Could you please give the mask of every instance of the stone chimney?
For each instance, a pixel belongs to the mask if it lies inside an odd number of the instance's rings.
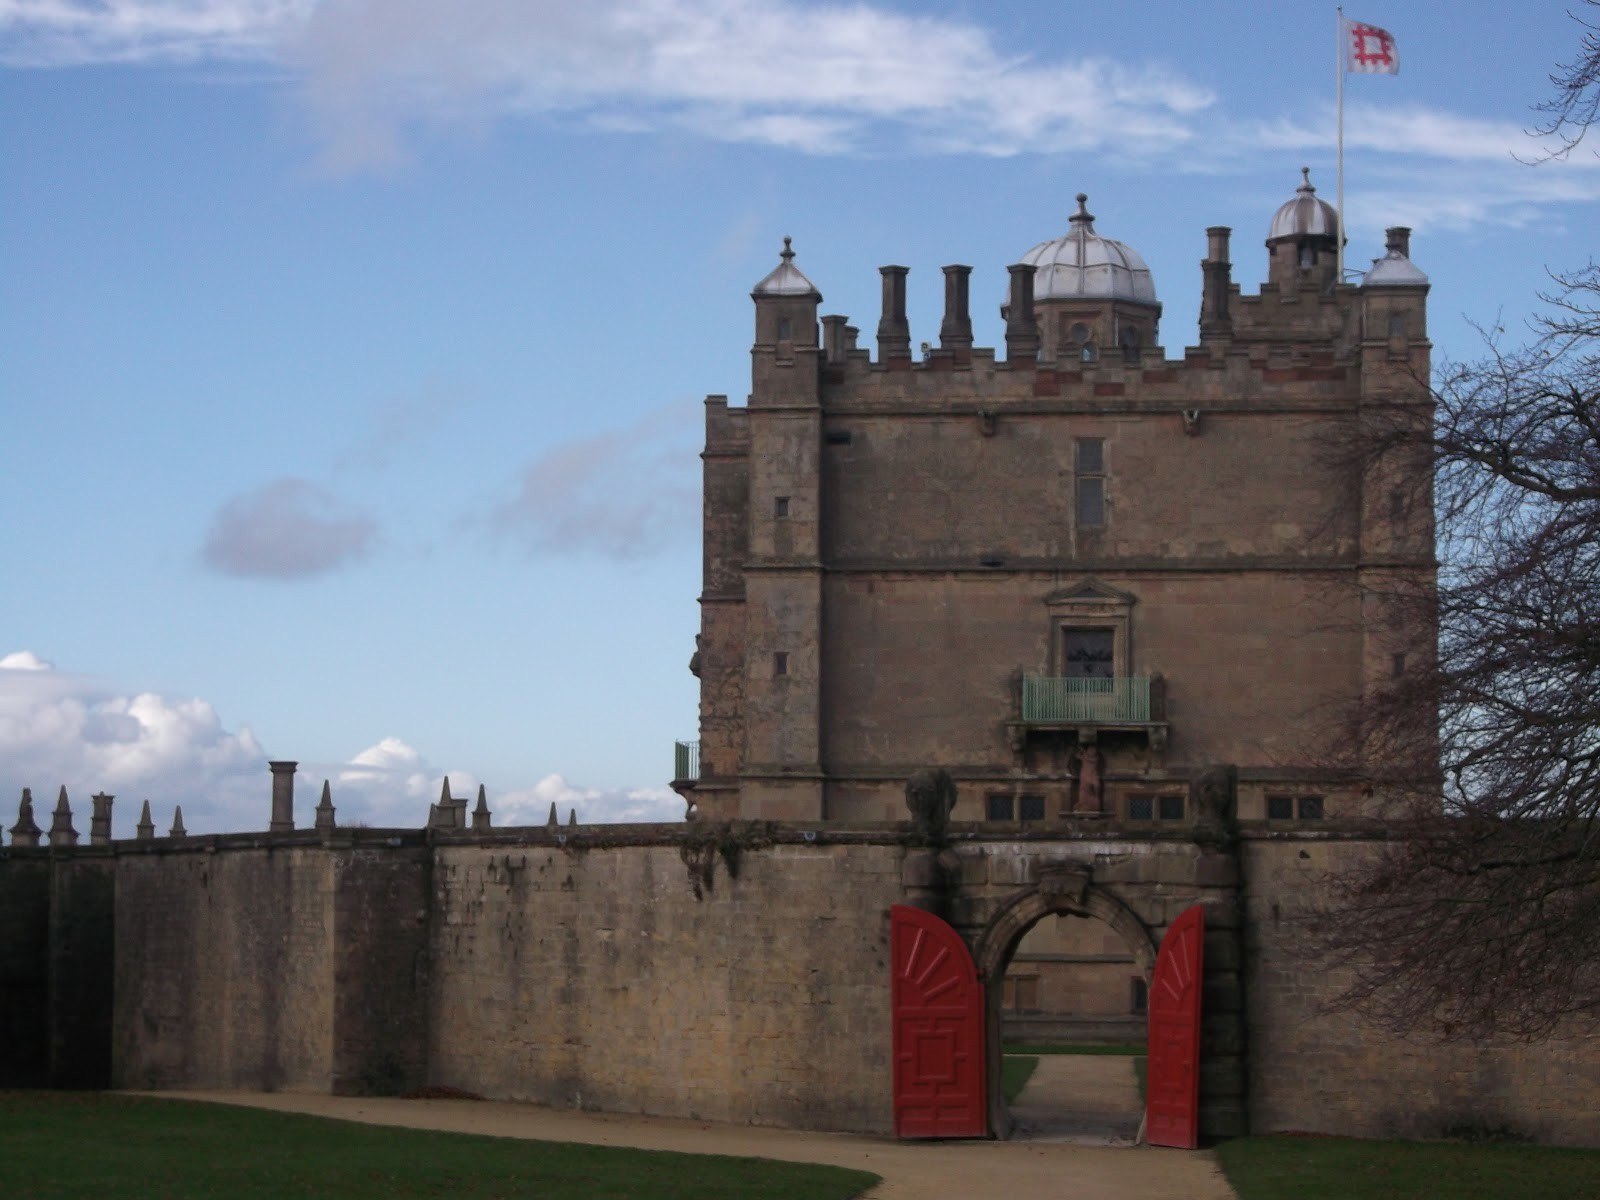
[[[1409,239],[1412,231],[1410,227],[1397,226],[1386,229],[1386,252],[1397,253],[1402,257],[1409,258]]]
[[[92,798],[92,809],[90,839],[90,845],[109,845],[112,839],[111,825],[113,796],[105,793],[97,793]]]
[[[945,265],[943,269],[945,280],[945,309],[940,331],[941,348],[948,351],[971,351],[973,336],[969,308],[969,288],[971,267],[963,265]]]
[[[1229,304],[1231,287],[1231,268],[1229,244],[1231,228],[1214,225],[1206,230],[1208,242],[1207,258],[1202,262],[1203,290],[1200,329],[1202,336],[1230,336],[1232,331],[1231,316]]]
[[[68,798],[67,790],[63,784],[59,792],[57,805],[52,815],[52,823],[49,833],[49,843],[51,847],[66,846],[77,846],[80,837],[72,823],[72,815]]]
[[[272,774],[272,812],[269,833],[287,833],[294,831],[294,778],[298,763],[294,761],[272,761],[268,763]]]
[[[1036,268],[1028,264],[1013,264],[1007,268],[1010,275],[1010,298],[1005,310],[1006,329],[1007,362],[1036,364],[1040,344],[1038,327],[1034,311],[1034,279]]]
[[[879,268],[882,278],[882,315],[878,328],[878,349],[881,362],[910,361],[910,336],[906,310],[906,279],[909,268],[891,265]]]

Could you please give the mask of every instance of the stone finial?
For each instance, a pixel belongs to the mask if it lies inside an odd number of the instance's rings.
[[[480,783],[476,804],[472,818],[472,829],[476,832],[488,832],[490,828],[490,820],[491,814],[486,802],[486,788]]]
[[[559,821],[556,802],[552,801],[550,805],[549,815],[547,821],[548,828],[555,828],[559,826]]]
[[[577,826],[575,808],[569,809],[569,818],[567,823],[569,827]]]
[[[331,789],[329,781],[325,779],[322,788],[320,799],[315,811],[315,829],[322,831],[330,831],[336,828],[335,813],[335,808],[331,800]]]
[[[294,761],[272,761],[268,764],[272,774],[272,811],[269,832],[276,833],[292,832],[294,828],[294,777],[298,764]]]
[[[112,839],[111,828],[113,795],[98,792],[92,798],[92,809],[90,839],[90,845],[109,845]]]
[[[449,777],[444,775],[439,800],[430,809],[428,827],[435,829],[449,829],[459,827],[457,807],[451,793]]]
[[[185,838],[188,834],[183,822],[181,805],[176,805],[174,812],[174,816],[169,836],[173,838]]]
[[[140,818],[136,826],[136,839],[142,841],[154,840],[154,826],[149,801],[147,797],[143,802]]]
[[[35,819],[31,789],[23,788],[21,795],[17,823],[11,827],[12,843],[13,847],[36,847],[40,845],[41,830]]]
[[[67,790],[64,785],[59,790],[57,806],[52,814],[52,823],[49,833],[49,843],[52,847],[61,846],[77,846],[80,837],[72,823],[72,815]]]

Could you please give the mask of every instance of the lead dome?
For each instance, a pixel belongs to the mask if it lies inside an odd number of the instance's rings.
[[[1302,167],[1302,182],[1293,198],[1281,205],[1272,218],[1267,240],[1269,247],[1282,240],[1325,239],[1331,244],[1338,238],[1339,223],[1337,211],[1332,205],[1320,199],[1309,179],[1309,167]]]
[[[1141,256],[1128,245],[1095,232],[1093,218],[1086,208],[1087,194],[1078,193],[1078,211],[1069,219],[1069,233],[1036,246],[1019,261],[1035,267],[1034,292],[1035,301],[1058,299],[1117,299],[1152,305],[1158,303],[1151,273]]]

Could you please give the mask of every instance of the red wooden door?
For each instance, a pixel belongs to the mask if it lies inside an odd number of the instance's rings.
[[[1161,943],[1148,995],[1147,1139],[1151,1145],[1195,1149],[1198,1145],[1198,1094],[1200,1018],[1203,959],[1204,911],[1198,904],[1184,911],[1170,926]]]
[[[891,936],[895,1135],[900,1138],[987,1136],[984,1055],[984,997],[969,950],[957,932],[941,919],[919,909],[896,905],[891,908]]]

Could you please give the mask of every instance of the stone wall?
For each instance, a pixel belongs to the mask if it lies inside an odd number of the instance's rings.
[[[133,1088],[185,1087],[331,1091],[334,1082],[335,858],[318,845],[234,846],[215,850],[197,841],[188,845],[164,843],[158,851],[120,855],[117,861],[115,982],[117,1001],[112,1029],[114,1085]],[[389,929],[374,929],[367,937],[389,937]]]
[[[1595,1035],[1499,1045],[1442,1043],[1430,1037],[1397,1038],[1354,1014],[1328,1008],[1343,981],[1299,956],[1306,897],[1316,894],[1328,872],[1375,847],[1372,842],[1334,833],[1322,835],[1247,835],[1244,856],[1248,879],[1246,932],[1252,1126],[1255,1132],[1294,1130],[1377,1137],[1439,1137],[1449,1128],[1509,1129],[1546,1143],[1600,1145],[1600,1038]]]
[[[440,846],[434,868],[432,1082],[555,1105],[798,1127],[886,1132],[891,1127],[888,909],[900,899],[900,850],[897,845],[784,844],[741,854],[737,879],[711,848],[712,884],[694,880],[678,844],[654,844],[583,850],[532,844]]]
[[[891,1125],[888,911],[923,888],[900,829],[745,828],[739,837],[711,826],[505,830],[482,835],[365,830],[181,840],[0,853],[0,1015],[5,1021],[7,1085],[202,1087],[393,1093],[431,1083],[562,1106],[883,1134]],[[1294,1130],[1379,1136],[1437,1136],[1452,1127],[1508,1128],[1551,1143],[1600,1144],[1600,1040],[1574,1038],[1503,1048],[1396,1039],[1328,1005],[1340,983],[1298,956],[1304,904],[1333,868],[1374,845],[1354,824],[1277,831],[1249,822],[1240,842],[1216,831],[1141,830],[1085,821],[1077,828],[997,836],[978,825],[951,828],[952,893],[944,904],[995,991],[990,1032],[999,1049],[999,979],[1027,929],[1056,913],[1088,914],[1110,925],[1142,972],[1167,925],[1194,902],[1207,906],[1201,1093],[1203,1133]]]
[[[0,1038],[5,1052],[0,1053],[0,1088],[46,1086],[49,1080],[49,1009],[50,863],[46,856],[0,851]]]

